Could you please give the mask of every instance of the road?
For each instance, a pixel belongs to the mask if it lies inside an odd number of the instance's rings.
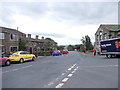
[[[103,56],[96,56],[84,54],[79,52],[72,51],[68,54],[67,54],[59,56],[52,56],[40,57],[38,58],[34,61],[26,62],[22,64],[12,64],[11,66],[3,67],[2,70],[2,87],[5,88],[118,88],[118,58],[114,58],[108,59]]]

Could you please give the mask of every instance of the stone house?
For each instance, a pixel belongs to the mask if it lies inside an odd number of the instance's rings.
[[[95,34],[95,41],[94,46],[97,50],[99,53],[100,49],[100,41],[103,40],[111,39],[120,37],[120,25],[114,24],[101,24]]]
[[[27,35],[17,30],[4,27],[0,27],[0,51],[1,49],[0,53],[3,54],[3,53],[6,54],[10,54],[10,52],[13,52],[18,50],[19,46],[19,38],[25,38],[26,36]]]
[[[19,49],[19,44],[20,40],[25,40],[27,42],[26,45],[26,51],[30,52],[31,53],[38,53],[38,52],[46,50],[46,49],[45,45],[46,41],[43,36],[40,40],[38,35],[36,35],[34,39],[33,37],[32,39],[31,34],[26,34],[19,31],[15,29],[12,29],[4,27],[0,27],[0,53],[4,55],[4,56],[8,55],[12,52],[18,51]],[[56,44],[57,46],[56,42],[52,42],[53,45],[51,45],[55,47]],[[50,46],[49,48],[51,48]]]
[[[39,40],[39,36],[37,34],[35,38],[31,38],[31,34],[28,34],[28,38],[27,36],[25,40],[27,41],[26,48],[27,46],[27,51],[29,51],[31,53],[35,53],[42,50],[44,44],[44,40],[40,39]]]

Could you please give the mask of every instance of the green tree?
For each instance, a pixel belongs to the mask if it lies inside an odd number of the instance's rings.
[[[80,45],[76,45],[75,44],[74,49],[80,50]]]
[[[67,47],[68,51],[73,51],[74,50],[74,46],[72,45],[70,45]]]
[[[84,37],[83,36],[81,40],[84,46],[85,50],[92,50],[93,49],[93,45],[92,45],[90,37],[87,35]]]
[[[61,45],[62,46],[57,46],[58,51],[59,50],[63,50],[65,46]]]
[[[55,44],[56,43],[53,39],[49,38],[46,38],[44,43],[45,51],[50,50],[51,50],[51,49],[56,47]]]
[[[26,40],[19,39],[19,50],[24,51],[26,50],[26,46],[27,42]]]

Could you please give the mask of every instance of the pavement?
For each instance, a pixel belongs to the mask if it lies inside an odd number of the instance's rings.
[[[65,54],[60,56],[40,56],[34,61],[26,62],[22,64],[12,64],[11,66],[3,67],[2,70],[2,87],[5,88],[117,88],[118,86],[118,60],[117,58],[113,58],[109,59],[103,56],[96,56],[85,54],[78,52],[71,51],[69,54]]]

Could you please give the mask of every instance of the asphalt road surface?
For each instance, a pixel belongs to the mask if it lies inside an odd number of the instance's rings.
[[[3,67],[2,70],[2,88],[118,88],[118,58],[114,58],[108,59],[103,56],[96,55],[98,56],[89,55],[78,52],[73,51],[68,54],[66,54],[59,56],[52,56],[40,57],[38,58],[34,61],[26,62],[22,64],[11,64],[11,66]]]

